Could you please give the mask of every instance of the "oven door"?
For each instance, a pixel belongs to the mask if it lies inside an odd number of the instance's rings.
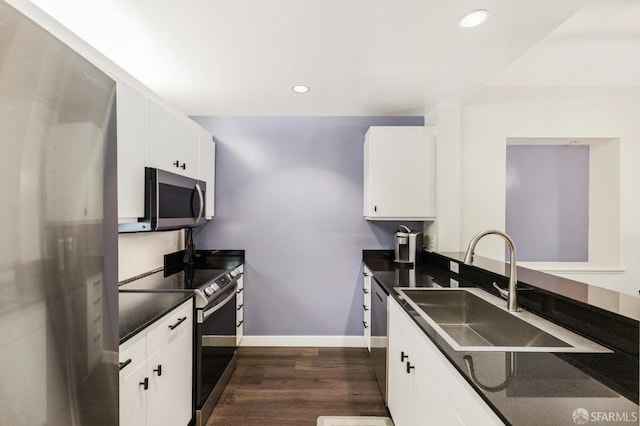
[[[204,422],[208,418],[226,383],[235,365],[236,339],[236,297],[237,285],[234,281],[214,302],[203,309],[198,315],[196,349],[196,419],[200,418]]]

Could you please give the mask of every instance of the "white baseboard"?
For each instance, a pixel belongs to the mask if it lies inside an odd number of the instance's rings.
[[[239,346],[248,347],[337,347],[365,347],[365,343],[364,336],[250,336],[244,335]]]

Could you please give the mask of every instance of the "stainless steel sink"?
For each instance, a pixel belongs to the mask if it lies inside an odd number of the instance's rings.
[[[463,351],[554,352],[611,352],[610,350],[570,331],[526,311],[510,312],[506,309],[506,302],[480,289],[416,289],[396,288],[397,292],[456,350]]]

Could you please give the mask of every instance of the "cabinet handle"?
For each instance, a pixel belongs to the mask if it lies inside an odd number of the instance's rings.
[[[365,288],[363,288],[363,290],[364,294],[368,294],[370,292]]]
[[[186,163],[184,163],[179,167],[182,168],[184,171],[186,168]]]
[[[236,294],[241,294],[239,293],[243,292],[243,288],[242,288],[238,290],[237,289]]]
[[[126,366],[127,367],[130,363],[131,365],[132,359],[129,359],[124,362],[120,362],[119,365],[119,371],[123,370]]]
[[[172,164],[176,167],[178,167],[176,168],[180,167],[180,164],[178,160],[173,163]]]
[[[403,350],[401,353],[401,362],[404,362],[404,360],[409,358],[407,354],[406,356]]]
[[[242,304],[237,307],[237,311],[239,311],[243,308],[243,304]]]
[[[379,294],[377,291],[375,293],[379,300],[384,303],[383,299]]]
[[[374,206],[374,212],[377,212],[377,206]]]
[[[415,369],[415,366],[411,366],[410,362],[408,360],[406,363],[406,372],[409,373],[410,373],[412,369]]]
[[[159,377],[162,376],[162,366],[160,363],[157,368],[157,369],[152,370],[155,374],[156,372]]]
[[[237,324],[237,328],[238,328],[243,324],[243,320],[242,320]]]
[[[365,312],[369,310],[369,308],[367,307],[368,306],[363,304],[363,308]]]
[[[172,330],[173,330],[179,326],[181,324],[188,318],[186,317],[181,317],[183,318],[179,318],[177,322],[174,324],[173,325],[169,325],[169,329]]]
[[[145,377],[143,381],[139,383],[140,386],[144,386],[143,387],[144,390],[148,390],[149,385],[149,381],[148,377]]]
[[[366,278],[367,277],[369,276],[367,272],[363,272],[363,274]]]
[[[369,327],[368,326],[366,322],[364,321],[363,320],[363,325],[365,329]]]

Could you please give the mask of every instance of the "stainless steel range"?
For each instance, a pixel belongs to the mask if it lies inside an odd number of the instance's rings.
[[[235,368],[237,332],[236,315],[236,298],[239,293],[237,282],[242,275],[242,267],[238,267],[196,290],[196,308],[195,371],[195,425],[202,426],[206,422],[231,375]]]
[[[235,368],[237,327],[236,320],[236,297],[238,293],[237,281],[242,275],[242,266],[236,263],[236,267],[229,269],[203,269],[188,267],[165,277],[165,272],[171,272],[167,268],[129,282],[121,283],[120,292],[193,292],[195,297],[195,316],[196,320],[194,339],[194,421],[197,426],[204,425]]]

